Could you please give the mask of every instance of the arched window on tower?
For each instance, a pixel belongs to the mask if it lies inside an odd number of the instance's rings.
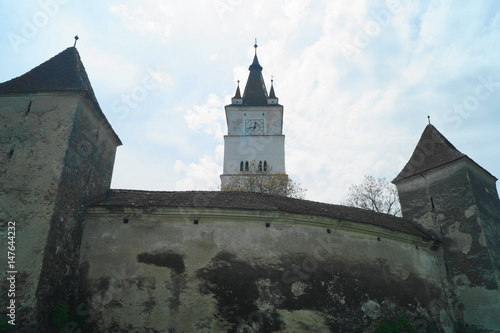
[[[249,171],[249,163],[247,160],[245,163],[245,171]]]
[[[240,171],[243,171],[244,169],[244,163],[242,160],[240,163]]]
[[[268,171],[268,166],[267,161],[264,161],[264,171]]]
[[[263,165],[262,161],[259,161],[258,170],[260,172],[264,171],[263,170]]]

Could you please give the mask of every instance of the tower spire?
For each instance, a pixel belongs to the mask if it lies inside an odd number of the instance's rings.
[[[274,82],[274,79],[272,75],[271,82],[271,86],[268,99],[267,98],[267,103],[270,104],[278,104],[278,99],[275,94],[273,82]]]
[[[242,104],[242,99],[240,91],[240,89],[239,85],[240,81],[238,79],[237,84],[237,88],[235,94],[235,95],[231,100],[232,104]]]
[[[257,39],[255,39],[255,45],[254,43],[255,53],[254,58],[252,63],[249,67],[249,76],[244,90],[243,97],[243,104],[252,105],[266,105],[268,96],[267,91],[262,75],[262,71],[263,67],[259,63],[257,55]]]

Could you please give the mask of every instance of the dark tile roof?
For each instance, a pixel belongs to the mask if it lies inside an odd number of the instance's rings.
[[[395,183],[401,180],[423,172],[442,165],[452,162],[465,156],[465,155],[456,149],[433,125],[429,124],[426,127],[420,138],[414,151],[408,162],[403,169],[393,181]]]
[[[403,169],[392,182],[396,183],[402,180],[410,177],[461,159],[466,159],[474,164],[493,178],[496,178],[476,163],[466,155],[457,150],[454,145],[449,142],[433,125],[428,124],[425,129],[413,153],[408,162]]]
[[[241,96],[239,84],[239,80],[238,83],[238,84],[236,92],[234,97],[233,98],[239,99],[243,98]]]
[[[95,95],[76,47],[70,47],[21,76],[0,84],[0,93],[30,93],[43,92],[66,91],[72,91],[87,92],[92,99],[96,101]]]
[[[171,192],[130,190],[110,190],[103,199],[91,205],[95,207],[114,206],[149,207],[174,207],[197,208],[217,208],[274,211],[279,211],[296,214],[304,214],[328,217],[358,222],[381,227],[422,237],[426,239],[437,239],[412,222],[398,217],[357,208],[316,202],[291,198],[282,196],[248,192],[206,191],[175,191]]]
[[[98,111],[106,120],[106,118],[100,107],[78,52],[75,47],[70,47],[26,73],[18,77],[0,84],[0,94],[5,93],[9,94],[14,93],[64,92],[66,91],[85,92]],[[114,131],[113,132],[120,145],[122,143]]]
[[[270,92],[269,94],[269,98],[276,98],[276,97],[273,84],[271,84]]]
[[[252,63],[249,68],[250,73],[244,90],[243,97],[243,105],[267,105],[267,92],[264,81],[262,75],[262,68],[258,61],[257,55],[255,55]]]

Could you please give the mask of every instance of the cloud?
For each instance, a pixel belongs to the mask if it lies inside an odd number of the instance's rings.
[[[162,41],[165,42],[170,39],[172,32],[172,26],[168,23],[174,14],[172,7],[167,3],[163,1],[152,0],[142,1],[141,5],[128,5],[123,3],[118,5],[111,5],[109,8],[109,12],[121,18],[129,29],[138,33],[141,35],[154,34],[160,36]]]
[[[89,3],[83,8],[70,1],[16,55],[6,39],[0,42],[6,58],[15,59],[13,66],[5,69],[6,80],[23,73],[72,44],[72,35],[80,34],[79,50],[100,104],[125,145],[119,149],[113,186],[142,188],[183,189],[217,189],[222,168],[222,139],[226,131],[224,107],[235,93],[237,79],[243,91],[254,52],[254,37],[258,38],[258,54],[267,88],[274,76],[274,88],[284,109],[284,126],[287,172],[307,190],[308,199],[330,202],[342,202],[350,184],[360,182],[365,174],[392,179],[399,172],[411,154],[430,115],[432,123],[459,148],[495,175],[500,175],[497,144],[500,140],[498,106],[500,102],[500,88],[494,86],[486,99],[476,93],[482,78],[500,83],[500,68],[497,61],[500,50],[500,3],[493,1],[455,3],[451,2],[386,0],[353,2],[317,0],[277,2],[258,0],[250,2],[237,0],[197,1],[124,0],[113,3]],[[10,4],[0,4],[4,12],[19,12],[18,19],[10,16],[0,24],[3,31],[22,32],[23,18],[30,19],[40,7]],[[159,85],[154,89],[144,89],[144,80],[149,74]],[[124,105],[123,95],[133,97],[134,107]],[[454,107],[465,104],[471,109],[462,115]],[[128,115],[114,111],[129,107]],[[75,31],[68,38],[67,31]]]
[[[179,178],[175,184],[175,190],[184,190],[188,189],[193,190],[220,190],[220,180],[219,176],[221,172],[221,164],[217,161],[222,161],[223,149],[223,145],[218,145],[215,150],[215,154],[202,156],[198,162],[185,163],[181,160],[175,161],[175,170]]]
[[[194,105],[186,111],[184,117],[190,129],[197,132],[202,132],[209,135],[212,135],[215,140],[222,140],[224,134],[222,125],[224,121],[223,102],[220,97],[213,94],[210,94],[207,98],[205,105]]]

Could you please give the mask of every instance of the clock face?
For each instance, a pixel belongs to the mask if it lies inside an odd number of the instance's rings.
[[[245,122],[245,131],[246,135],[263,135],[264,133],[264,120],[262,119],[247,119]]]

